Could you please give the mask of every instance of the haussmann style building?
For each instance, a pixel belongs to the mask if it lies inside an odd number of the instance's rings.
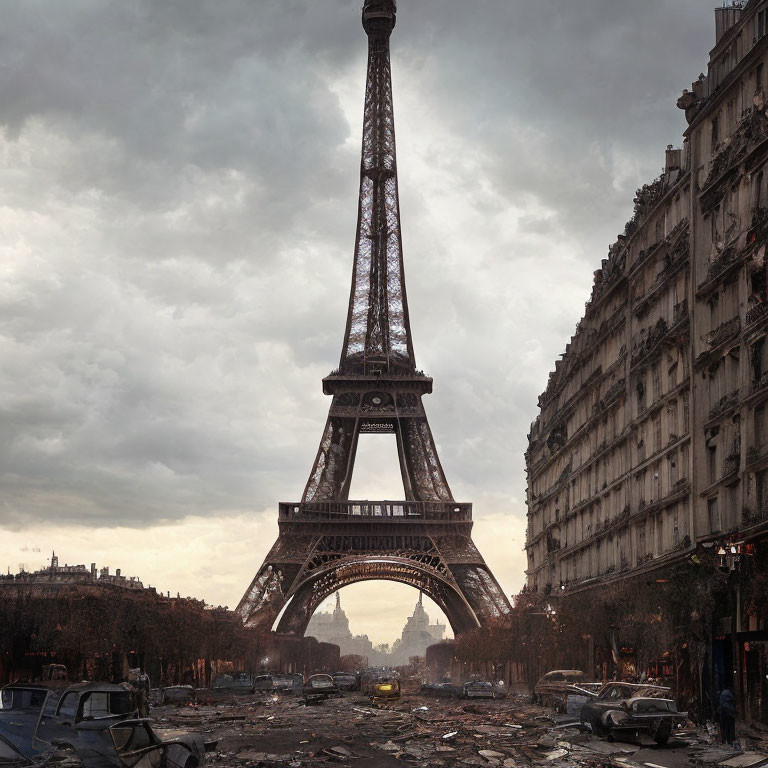
[[[607,588],[633,597],[685,576],[691,586],[680,599],[690,599],[712,577],[714,605],[688,606],[676,617],[675,640],[654,672],[679,675],[685,653],[697,649],[710,698],[727,685],[734,686],[744,715],[753,719],[768,717],[768,658],[765,619],[768,511],[768,304],[766,292],[768,209],[768,0],[752,0],[715,9],[716,40],[707,69],[677,101],[688,122],[680,150],[667,147],[663,175],[637,192],[634,215],[599,267],[585,312],[539,400],[540,414],[532,425],[526,457],[528,481],[527,590],[557,602],[579,595],[601,600]],[[617,626],[610,629],[615,641],[603,656],[592,647],[590,659],[599,673],[636,655]],[[665,604],[649,620],[662,622]]]

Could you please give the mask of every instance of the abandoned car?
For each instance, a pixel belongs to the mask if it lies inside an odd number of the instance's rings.
[[[395,698],[399,697],[401,693],[399,680],[394,677],[383,676],[369,684],[369,692],[368,694],[371,699],[380,698]]]
[[[353,691],[359,689],[359,681],[356,674],[347,672],[337,672],[332,675],[334,681],[339,689],[343,691]]]
[[[58,750],[76,754],[86,768],[149,768],[162,765],[168,768],[197,768],[203,764],[206,746],[201,735],[166,732],[162,737],[155,733],[147,720],[136,719],[136,695],[132,686],[125,684],[82,683],[67,688],[54,708],[55,694],[40,686],[6,686],[0,693],[3,708],[0,712],[0,758],[35,764]]]
[[[50,707],[49,689],[43,686],[27,684],[11,684],[0,690],[0,761],[18,761],[33,760],[45,751],[45,745],[34,743],[33,736],[42,712],[47,703]]]
[[[608,683],[602,687],[597,696],[587,701],[582,707],[579,715],[581,723],[586,724],[596,735],[612,737],[621,734],[646,733],[660,745],[666,744],[676,728],[683,725],[687,719],[687,712],[678,712],[674,699],[667,698],[670,689],[659,686],[623,683]]]
[[[324,674],[316,674],[309,677],[306,681],[303,688],[303,695],[305,703],[315,703],[321,701],[330,696],[336,696],[341,694],[333,679],[330,675]]]
[[[601,687],[601,683],[588,682],[585,674],[580,670],[553,670],[541,677],[536,684],[533,697],[534,702],[554,708],[556,711],[573,713],[578,711],[582,705],[597,695]]]
[[[484,680],[474,680],[463,683],[461,695],[462,698],[496,698],[496,693],[495,686],[491,682]]]

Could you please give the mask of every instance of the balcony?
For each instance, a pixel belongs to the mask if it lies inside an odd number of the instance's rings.
[[[682,301],[674,305],[673,310],[673,325],[684,320],[688,317],[688,302],[686,298]]]
[[[634,343],[631,358],[631,366],[637,365],[649,356],[662,339],[668,334],[670,328],[665,319],[661,318],[655,324],[649,328],[646,338]]]
[[[735,248],[732,247],[727,249],[714,261],[710,265],[706,276],[703,282],[698,286],[697,293],[702,294],[708,292],[712,285],[734,265],[740,262]]]
[[[632,520],[642,517],[646,517],[664,509],[683,499],[687,498],[690,492],[690,481],[686,478],[680,478],[669,490],[666,495],[658,499],[647,502],[643,499],[638,503],[638,508],[631,514]]]
[[[763,301],[748,312],[745,319],[745,327],[750,326],[759,322],[762,324],[768,324],[768,301]]]
[[[606,392],[601,402],[601,406],[604,408],[626,391],[626,381],[622,379],[613,384]]]
[[[741,326],[741,322],[739,317],[734,317],[706,335],[703,340],[711,348],[715,348],[729,340],[739,333]]]
[[[758,446],[753,446],[748,449],[746,459],[748,469],[759,462],[768,457],[768,443]]]
[[[736,453],[737,454],[732,454],[726,457],[723,464],[723,477],[726,478],[734,474],[738,473],[740,465],[740,454]]]
[[[754,394],[760,391],[762,391],[768,388],[768,370],[760,376],[760,379],[752,382],[750,390],[750,394]]]
[[[401,501],[369,501],[337,501],[313,502],[279,503],[279,522],[300,522],[329,521],[350,523],[367,522],[405,523],[419,521],[452,523],[459,522],[472,522],[472,503]]]
[[[740,390],[737,389],[720,399],[710,410],[708,420],[712,420],[720,417],[738,405],[739,401]]]

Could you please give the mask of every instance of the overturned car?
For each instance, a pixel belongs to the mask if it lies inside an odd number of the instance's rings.
[[[660,745],[666,744],[675,730],[686,722],[688,713],[678,712],[675,701],[667,696],[671,689],[660,686],[624,683],[608,683],[601,688],[597,696],[587,701],[580,710],[580,721],[591,729],[596,735],[611,737],[642,732],[647,734]]]

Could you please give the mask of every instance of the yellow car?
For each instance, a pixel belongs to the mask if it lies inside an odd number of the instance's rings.
[[[369,694],[371,698],[396,698],[400,696],[400,685],[398,680],[394,679],[381,679],[372,683],[369,688]]]

